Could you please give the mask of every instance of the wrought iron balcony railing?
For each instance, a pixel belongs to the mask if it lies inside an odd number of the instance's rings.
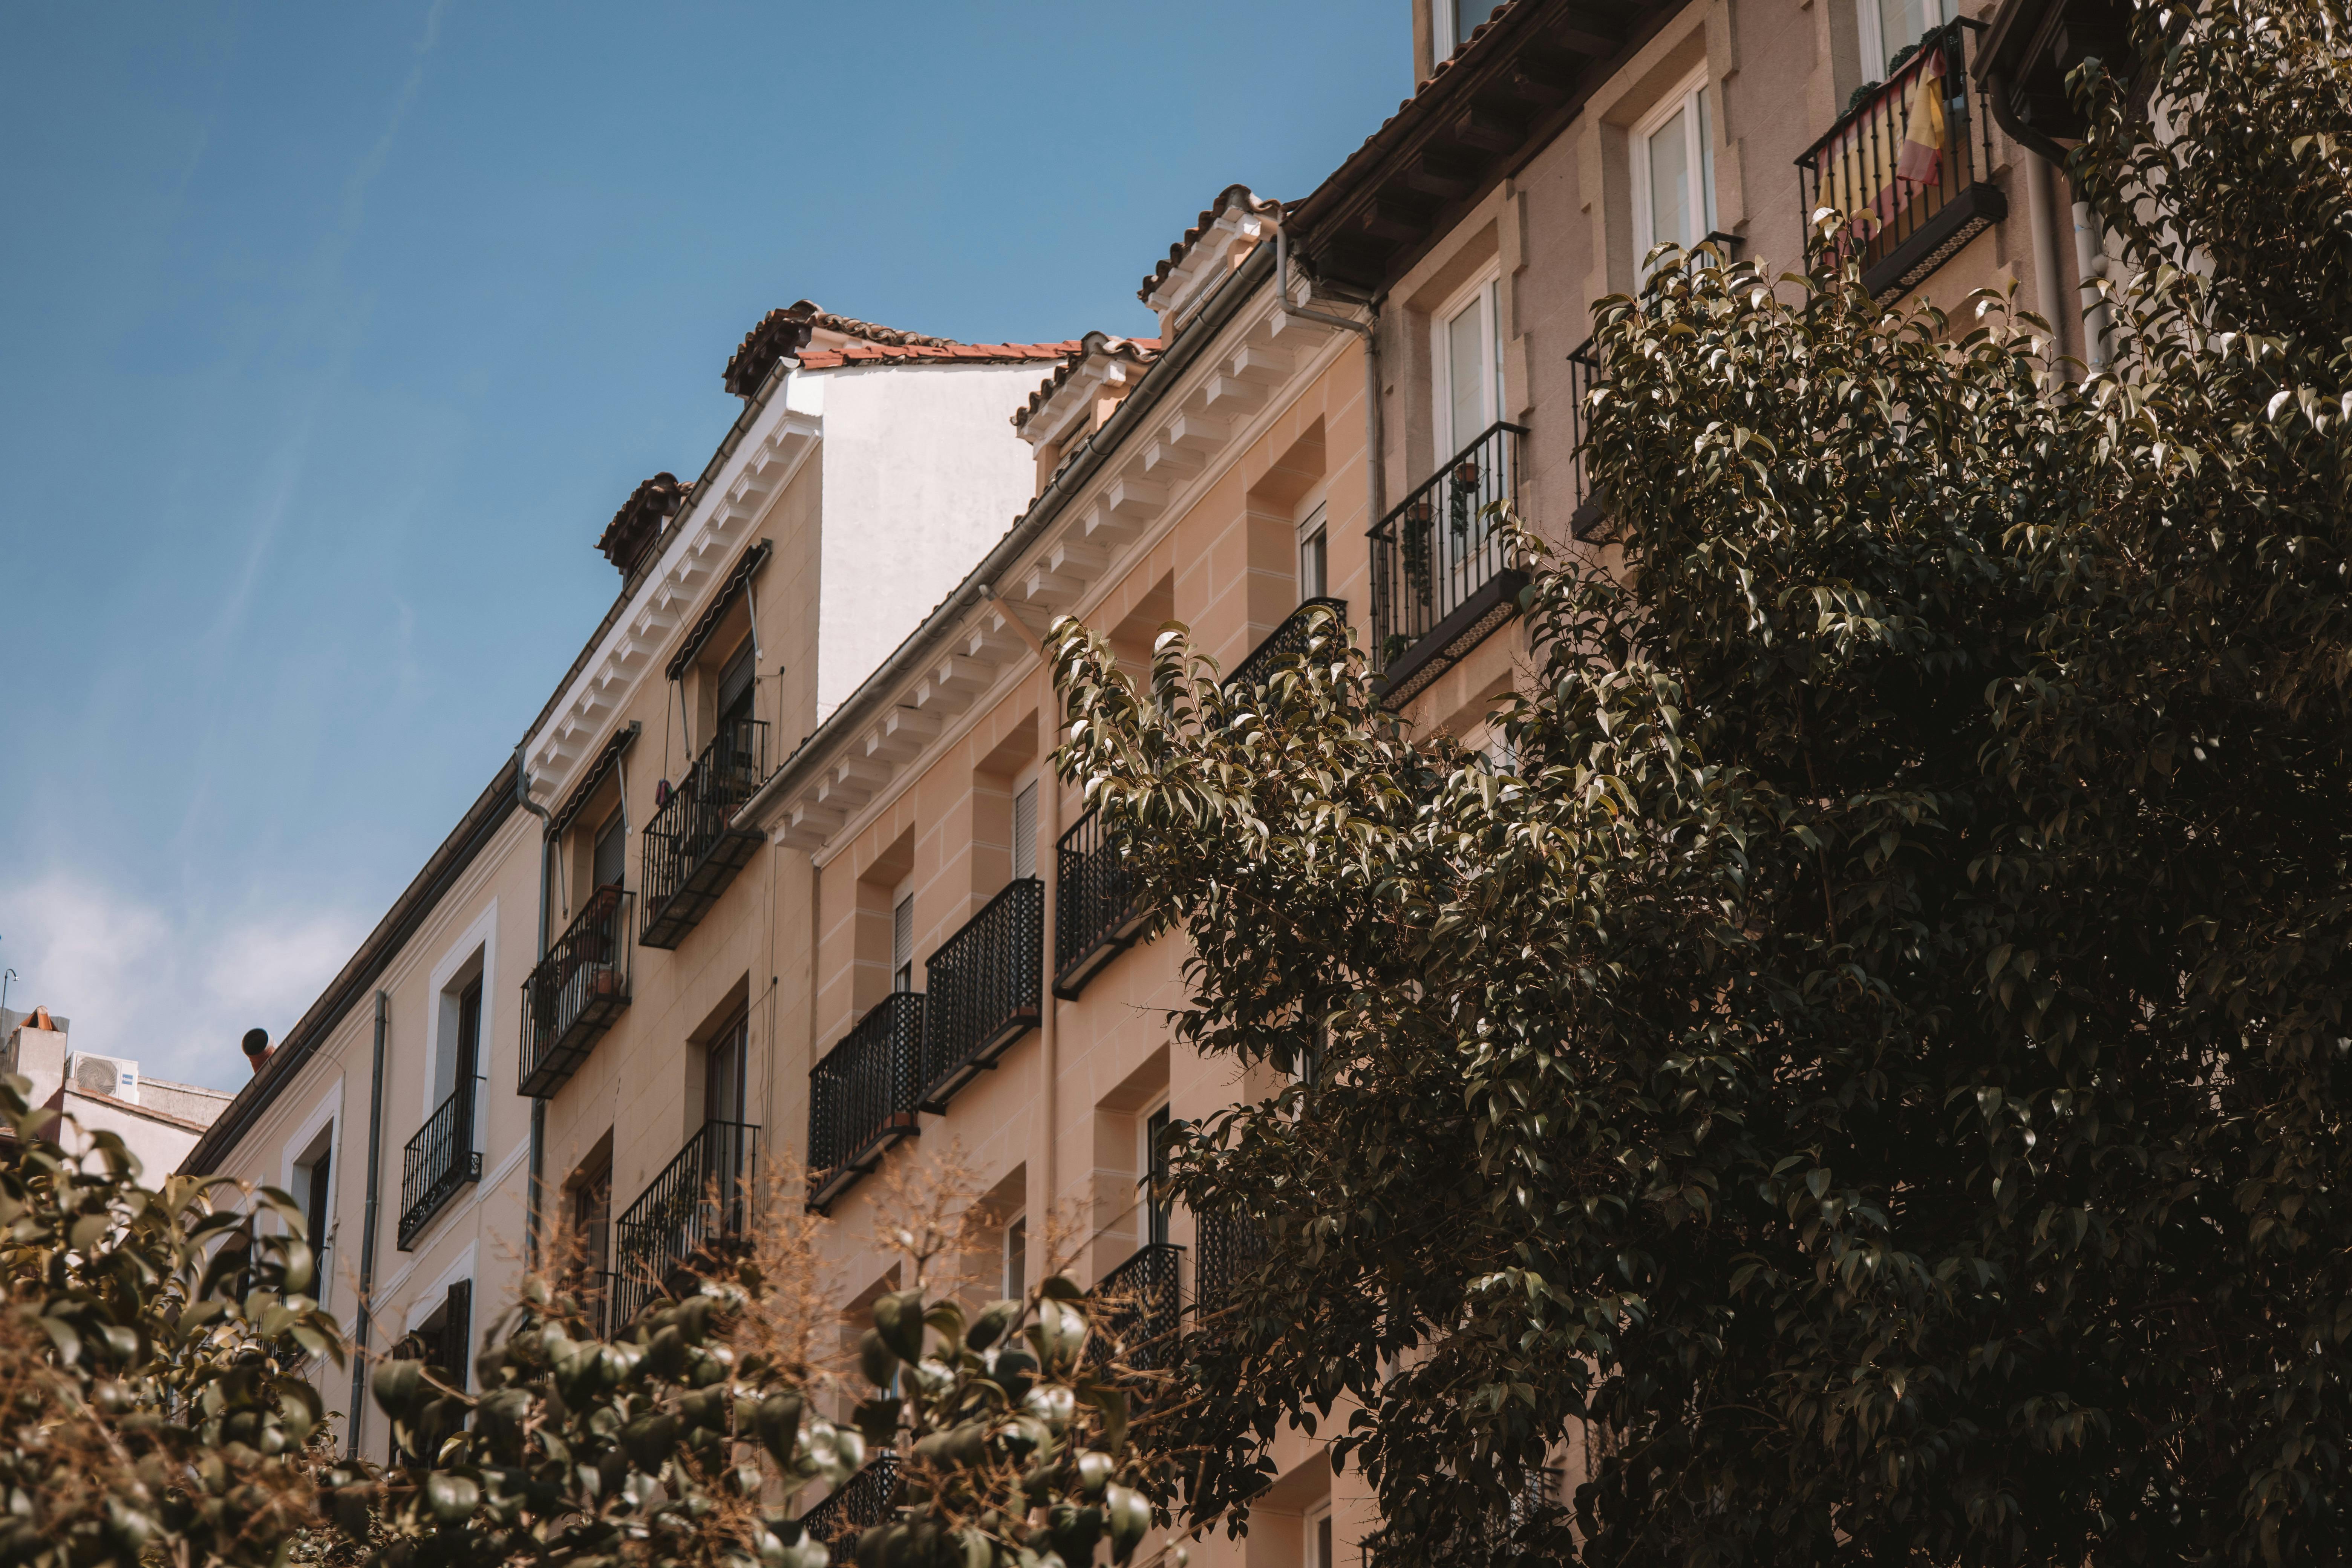
[[[482,1155],[474,1148],[474,1084],[464,1078],[406,1144],[404,1152],[401,1218],[397,1229],[397,1247],[400,1251],[412,1250],[419,1234],[465,1185],[480,1178]]]
[[[1138,1371],[1165,1370],[1175,1359],[1174,1351],[1181,1316],[1180,1273],[1183,1248],[1171,1244],[1148,1243],[1100,1279],[1092,1293],[1101,1308],[1087,1351],[1097,1368],[1117,1364]]]
[[[1465,657],[1516,611],[1517,593],[1528,579],[1507,556],[1493,509],[1517,498],[1519,438],[1528,434],[1523,426],[1497,422],[1442,467],[1370,530],[1372,577],[1372,655],[1380,669],[1383,701],[1400,708]]]
[[[761,720],[728,721],[644,829],[642,883],[646,901],[641,943],[653,948],[674,949],[712,906],[760,845],[760,832],[732,827],[732,819],[766,778],[766,722]]]
[[[1074,1000],[1095,973],[1139,939],[1149,923],[1150,910],[1140,900],[1116,847],[1106,840],[1097,810],[1089,809],[1057,842],[1055,995]]]
[[[759,1126],[709,1121],[618,1220],[617,1282],[611,1321],[624,1325],[689,1268],[713,1259],[745,1233],[756,1179]]]
[[[2006,215],[2005,196],[1990,181],[1992,156],[1989,101],[1979,83],[1971,113],[1969,59],[1986,24],[1965,16],[1935,30],[1863,101],[1855,105],[1797,160],[1804,222],[1822,206],[1837,208],[1848,220],[1836,243],[1861,266],[1863,284],[1874,295],[1892,298],[1911,290],[1976,236]]]
[[[1347,602],[1341,598],[1319,597],[1304,601],[1286,620],[1257,645],[1223,680],[1228,691],[1245,690],[1265,681],[1286,657],[1304,654],[1318,620],[1313,612],[1319,608],[1329,611],[1339,629],[1346,626]]]
[[[1572,498],[1575,503],[1570,518],[1570,534],[1579,541],[1590,542],[1603,538],[1608,529],[1608,498],[1591,482],[1588,458],[1583,449],[1587,438],[1590,396],[1603,381],[1592,338],[1588,338],[1569,354],[1571,394],[1570,404],[1574,454],[1570,461]]]
[[[1204,1319],[1229,1304],[1236,1286],[1267,1258],[1271,1249],[1262,1226],[1251,1216],[1238,1211],[1211,1211],[1196,1215],[1197,1258],[1195,1281],[1195,1308]]]
[[[924,995],[898,992],[868,1011],[812,1070],[808,1155],[809,1206],[821,1212],[879,1161],[883,1152],[899,1139],[918,1134],[917,1104],[921,1088]]]
[[[856,1562],[858,1533],[889,1520],[897,1489],[899,1466],[896,1453],[887,1448],[874,1452],[864,1468],[802,1516],[801,1523],[809,1535],[827,1544],[831,1564],[839,1565]]]
[[[933,953],[926,964],[927,995],[924,1042],[924,1084],[919,1109],[937,1114],[965,1082],[997,1060],[1007,1047],[1040,1021],[1042,1000],[1044,883],[1034,877],[1015,879]]]
[[[523,1095],[542,1099],[551,1096],[586,1058],[594,1043],[630,1002],[634,895],[615,886],[600,887],[525,982],[519,1089]]]

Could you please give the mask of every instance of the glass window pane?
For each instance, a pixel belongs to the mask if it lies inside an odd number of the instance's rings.
[[[1703,221],[1693,239],[1701,239],[1717,229],[1715,168],[1707,95],[1703,89],[1693,94],[1696,113],[1696,126],[1699,172],[1698,187]]]
[[[1454,0],[1453,11],[1455,26],[1454,47],[1457,49],[1467,41],[1476,27],[1489,19],[1495,7],[1486,0]]]
[[[1485,406],[1486,390],[1485,341],[1481,320],[1481,301],[1475,301],[1446,324],[1450,400],[1447,457],[1472,440],[1489,422]]]
[[[1688,132],[1685,123],[1686,110],[1680,110],[1650,135],[1648,152],[1653,244],[1671,243],[1687,246],[1697,237],[1691,232],[1689,203]]]
[[[1872,75],[1882,75],[1895,55],[1948,20],[1953,13],[1948,0],[1877,0],[1882,37],[1886,58],[1872,66]]]

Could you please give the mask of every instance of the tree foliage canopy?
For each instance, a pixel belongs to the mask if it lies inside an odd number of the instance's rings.
[[[1192,1509],[1245,1508],[1282,1422],[1340,1421],[1335,1460],[1360,1465],[1379,1491],[1381,1562],[1559,1557],[1572,1549],[1559,1515],[1523,1506],[1525,1477],[1573,1445],[1575,1547],[1594,1562],[2333,1562],[2351,1540],[2352,1257],[2344,1115],[2351,1088],[2352,521],[2352,102],[2341,5],[2212,3],[2137,10],[2132,59],[2077,74],[2095,126],[2074,169],[2137,268],[2113,294],[2113,361],[2087,376],[2052,363],[2047,326],[1990,296],[1958,315],[1874,303],[1832,247],[1801,277],[1669,254],[1640,294],[1600,305],[1587,460],[1611,503],[1622,570],[1549,564],[1522,599],[1532,663],[1497,716],[1510,765],[1399,726],[1337,623],[1259,685],[1229,692],[1171,626],[1141,680],[1074,622],[1053,644],[1072,725],[1062,754],[1192,959],[1181,1037],[1210,1054],[1316,1068],[1286,1093],[1192,1130],[1177,1163],[1192,1207],[1249,1216],[1277,1254],[1191,1342]]]

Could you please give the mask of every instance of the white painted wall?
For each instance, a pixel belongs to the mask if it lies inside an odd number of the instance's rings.
[[[982,559],[1031,500],[1035,480],[1035,458],[1009,421],[1055,366],[1051,361],[999,365],[905,363],[800,373],[795,381],[824,381],[816,721],[828,718]]]

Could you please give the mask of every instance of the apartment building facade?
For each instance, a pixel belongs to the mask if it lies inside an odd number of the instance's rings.
[[[1296,645],[1306,605],[1327,605],[1374,655],[1391,705],[1418,728],[1486,745],[1485,713],[1532,658],[1513,610],[1527,564],[1503,556],[1485,509],[1507,499],[1550,547],[1612,566],[1608,509],[1577,463],[1593,299],[1634,289],[1656,242],[1797,267],[1816,205],[1866,213],[1842,238],[1876,292],[1957,306],[1973,289],[2011,286],[2086,353],[2075,289],[2103,261],[2047,165],[2064,127],[2045,89],[2095,28],[2053,37],[2048,8],[1953,9],[1953,0],[1518,0],[1481,16],[1468,0],[1412,0],[1416,92],[1315,191],[1285,204],[1236,185],[1218,194],[1140,286],[1157,336],[961,346],[792,306],[759,322],[725,374],[743,409],[697,479],[658,474],[633,492],[599,541],[624,588],[518,751],[361,952],[191,1157],[191,1165],[318,1191],[318,1227],[348,1291],[367,1277],[375,1342],[437,1346],[464,1307],[478,1331],[537,1235],[566,1234],[622,1316],[675,1267],[755,1221],[761,1169],[807,1167],[806,1202],[833,1215],[845,1323],[904,1271],[870,1225],[888,1171],[951,1149],[982,1194],[987,1286],[1032,1285],[1049,1255],[1172,1327],[1255,1256],[1249,1235],[1172,1209],[1150,1179],[1156,1131],[1276,1087],[1183,1051],[1164,1022],[1182,999],[1181,939],[1148,931],[1081,800],[1053,773],[1059,715],[1038,640],[1055,615],[1076,615],[1141,666],[1160,624],[1176,618],[1232,673]],[[1306,1433],[1289,1433],[1247,1540],[1195,1545],[1218,1563],[1335,1568],[1378,1522],[1370,1500]]]

